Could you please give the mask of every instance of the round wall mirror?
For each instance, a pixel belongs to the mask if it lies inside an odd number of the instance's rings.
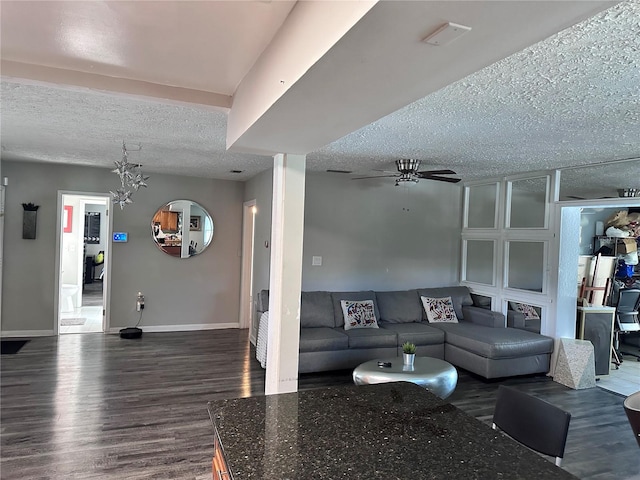
[[[155,214],[151,222],[152,236],[156,246],[166,254],[180,258],[187,258],[199,254],[209,246],[213,237],[214,223],[208,212],[198,203],[188,200],[174,200],[160,207]]]

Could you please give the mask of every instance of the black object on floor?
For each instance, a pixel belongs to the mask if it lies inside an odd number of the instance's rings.
[[[0,354],[15,354],[30,340],[2,340],[0,343]]]
[[[124,328],[119,331],[120,335],[121,338],[132,339],[134,339],[141,338],[142,334],[142,330],[140,328],[134,327],[126,327],[128,328]]]

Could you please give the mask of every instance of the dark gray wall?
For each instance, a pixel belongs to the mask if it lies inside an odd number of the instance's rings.
[[[135,301],[138,290],[145,294],[146,304],[142,325],[159,326],[220,324],[238,324],[241,230],[243,183],[200,178],[152,174],[148,187],[134,194],[134,203],[123,210],[112,206],[114,231],[129,231],[129,243],[113,245],[111,291],[111,328],[119,328],[136,323]],[[35,163],[2,161],[2,174],[10,179],[6,194],[3,276],[2,332],[31,330],[38,331],[53,330],[54,315],[57,199],[58,190],[106,193],[118,187],[118,177],[106,169]],[[160,206],[174,199],[186,199],[198,202],[210,213],[215,223],[215,232],[211,246],[202,254],[186,259],[178,259],[164,254],[154,245],[150,231],[151,219]],[[37,239],[22,240],[22,205],[25,201],[39,204]]]

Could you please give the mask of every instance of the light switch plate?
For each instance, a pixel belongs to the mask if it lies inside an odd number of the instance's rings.
[[[322,256],[312,256],[312,266],[321,266],[322,264]]]

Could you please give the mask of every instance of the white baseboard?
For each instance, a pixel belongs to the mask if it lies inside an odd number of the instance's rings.
[[[217,324],[195,324],[173,325],[144,325],[138,326],[145,332],[153,333],[162,332],[171,332],[190,331],[209,330],[220,329],[239,328],[239,323],[221,323]],[[118,334],[121,329],[127,327],[113,327],[109,329],[108,333],[113,333]]]
[[[54,336],[54,330],[25,330],[23,331],[4,331],[0,332],[0,337],[37,337],[50,336]]]

